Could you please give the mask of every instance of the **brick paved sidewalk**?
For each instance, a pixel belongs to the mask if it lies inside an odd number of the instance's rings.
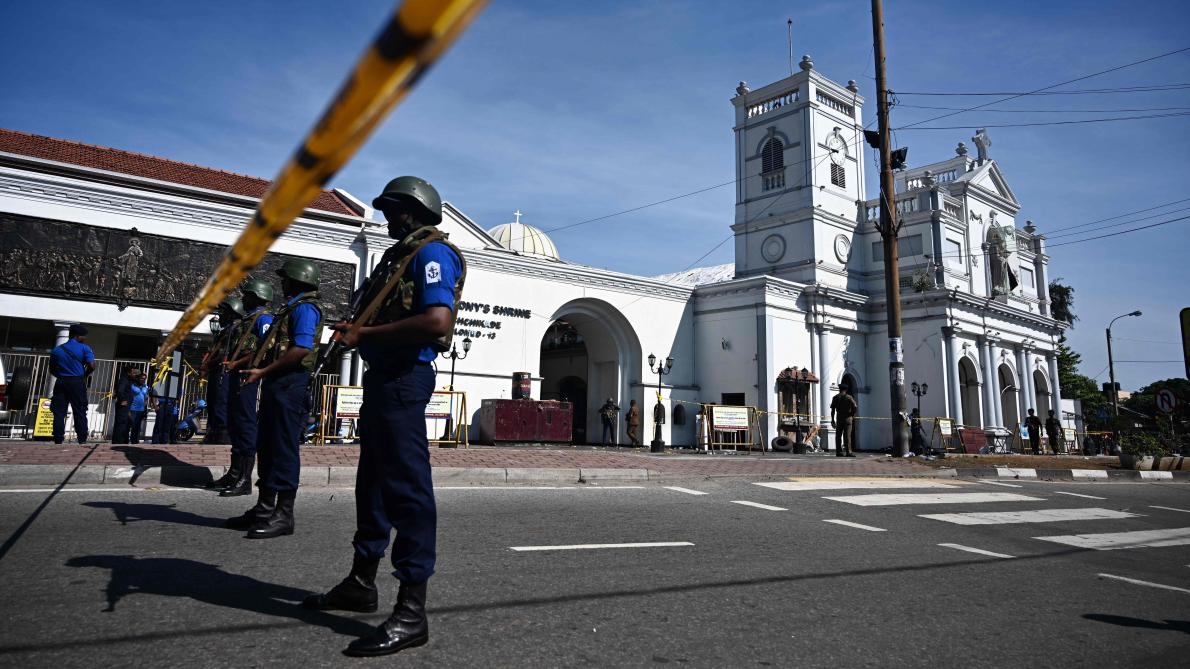
[[[670,477],[730,476],[755,477],[812,476],[937,476],[936,470],[908,459],[896,459],[874,455],[861,455],[856,458],[838,458],[828,455],[793,455],[782,453],[751,454],[730,452],[710,454],[681,451],[654,454],[640,449],[588,447],[557,448],[473,446],[467,449],[431,448],[431,461],[435,470],[458,469],[623,469],[646,470]],[[146,444],[130,445],[99,444],[92,449],[92,445],[56,445],[43,442],[12,442],[0,444],[0,466],[39,465],[75,465],[139,467],[227,467],[230,447],[189,444],[169,445]],[[358,459],[358,446],[306,446],[302,450],[302,467],[354,468]]]

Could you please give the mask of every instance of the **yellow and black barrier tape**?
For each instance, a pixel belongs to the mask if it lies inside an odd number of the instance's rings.
[[[410,90],[482,9],[487,0],[404,0],[357,63],[317,123],[274,180],[252,218],[159,349],[155,359],[162,362],[202,320],[255,268],[273,243],[321,192],[327,183],[368,138],[379,123]]]

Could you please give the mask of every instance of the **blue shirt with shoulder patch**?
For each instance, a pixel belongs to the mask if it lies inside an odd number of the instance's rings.
[[[51,373],[57,377],[82,377],[86,370],[84,362],[93,364],[95,359],[91,346],[72,338],[50,351]]]
[[[260,316],[256,321],[253,327],[253,333],[258,341],[263,341],[274,318],[272,314],[265,314]],[[251,316],[264,309],[264,307],[259,307],[250,314]]]
[[[291,345],[301,348],[313,349],[314,345],[315,330],[320,318],[320,311],[313,303],[304,303],[299,305],[289,314],[290,335]],[[285,306],[289,306],[298,301],[306,293],[302,293],[289,300]]]
[[[414,282],[413,309],[414,313],[422,313],[432,306],[442,306],[454,310],[454,288],[462,272],[461,260],[449,246],[438,242],[431,242],[420,249],[406,270],[405,277]],[[438,352],[433,345],[414,346],[378,341],[362,342],[359,349],[362,358],[374,367],[402,366],[416,360],[425,363],[433,362],[438,356]]]

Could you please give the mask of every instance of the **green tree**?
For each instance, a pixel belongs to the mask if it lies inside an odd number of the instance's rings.
[[[1081,355],[1069,347],[1065,335],[1061,335],[1058,340],[1057,363],[1060,387],[1063,397],[1080,400],[1084,415],[1090,425],[1103,426],[1096,418],[1100,410],[1108,404],[1107,398],[1101,391],[1095,380],[1080,373],[1077,368],[1081,362]],[[1074,288],[1061,282],[1060,277],[1050,282],[1048,288],[1050,301],[1051,315],[1054,319],[1066,323],[1073,328],[1078,318],[1074,313]]]

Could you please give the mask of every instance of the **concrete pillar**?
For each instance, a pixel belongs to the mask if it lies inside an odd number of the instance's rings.
[[[353,353],[350,351],[346,351],[341,354],[339,372],[339,385],[350,385],[351,378],[352,362]]]
[[[819,407],[820,443],[825,451],[833,448],[833,435],[830,425],[830,413],[831,391],[830,387],[834,374],[831,367],[832,355],[829,342],[829,334],[833,329],[833,325],[821,324],[816,327],[816,348],[818,360],[820,381],[819,388]],[[858,393],[858,389],[852,389],[853,393]]]
[[[59,346],[69,340],[69,329],[75,322],[63,322],[55,321],[53,324],[56,330],[55,347]],[[50,397],[56,378],[49,372],[47,367],[47,374],[45,378],[45,383],[41,396],[46,397]]]
[[[1036,390],[1032,370],[1032,356],[1029,348],[1026,346],[1020,349],[1018,353],[1018,366],[1022,377],[1025,411],[1022,416],[1027,415],[1028,408],[1039,409],[1036,405]]]
[[[365,364],[364,362],[357,352],[352,352],[354,372],[351,385],[362,386],[365,369]]]
[[[947,358],[945,374],[946,386],[945,390],[947,399],[946,405],[949,417],[959,424],[963,424],[962,405],[962,393],[964,389],[959,384],[959,371],[960,351],[958,343],[957,331],[952,327],[944,327],[942,330],[945,343],[945,349]]]
[[[1051,391],[1051,405],[1049,408],[1053,410],[1058,418],[1061,419],[1061,396],[1056,355],[1051,352],[1046,354],[1047,367],[1050,375]]]

